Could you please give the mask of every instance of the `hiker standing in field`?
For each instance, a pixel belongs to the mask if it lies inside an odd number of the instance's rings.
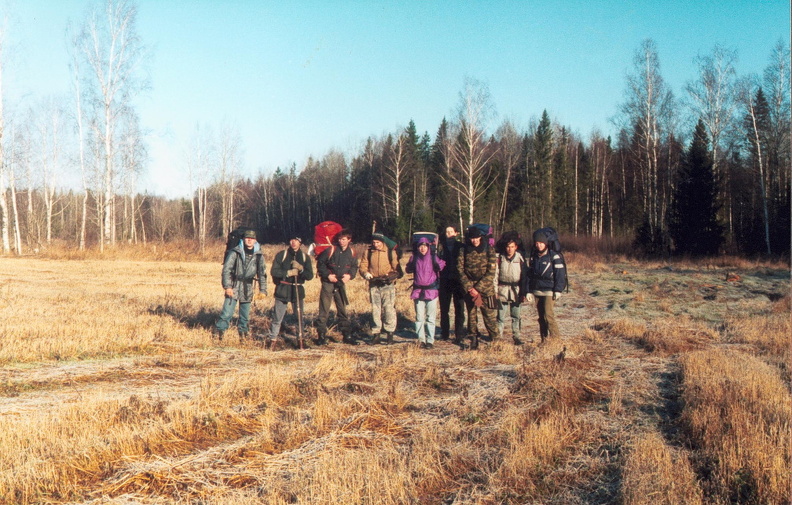
[[[346,291],[346,285],[356,276],[357,262],[354,252],[351,246],[352,234],[348,229],[341,229],[334,239],[334,244],[323,251],[317,258],[317,273],[322,282],[319,304],[319,311],[316,323],[318,334],[317,345],[327,345],[327,323],[331,306],[335,302],[338,327],[343,337],[343,342],[352,345],[357,345],[357,341],[353,337],[351,333],[351,322],[347,313],[348,297]]]
[[[445,262],[436,256],[436,252],[432,250],[434,246],[427,237],[420,237],[414,245],[413,254],[406,266],[406,273],[414,273],[413,286],[411,298],[414,302],[416,315],[415,328],[421,348],[426,349],[433,349],[434,341],[439,283],[439,275],[445,266]]]
[[[282,343],[279,337],[280,328],[290,302],[295,314],[304,314],[303,303],[305,296],[304,282],[313,279],[314,273],[311,259],[301,248],[302,240],[299,236],[293,235],[288,242],[289,247],[278,253],[274,258],[270,273],[276,286],[274,295],[275,301],[271,332],[269,338],[269,348],[276,351]],[[302,326],[298,330],[298,335],[302,335]],[[302,325],[301,319],[298,315],[298,325]]]
[[[449,224],[444,231],[445,238],[438,245],[438,256],[445,262],[446,266],[440,273],[439,288],[440,322],[441,332],[439,340],[448,340],[450,336],[450,309],[453,301],[454,313],[454,329],[456,338],[461,339],[465,333],[465,314],[464,301],[465,291],[462,285],[457,267],[457,258],[463,245],[457,238],[458,232],[455,226]]]
[[[396,288],[395,283],[399,276],[399,261],[398,256],[392,249],[386,246],[386,237],[379,233],[373,233],[371,244],[367,252],[361,257],[359,273],[368,281],[373,323],[370,344],[378,344],[381,340],[381,332],[385,332],[387,345],[393,344],[393,333],[396,329],[397,319],[395,304]]]
[[[466,232],[466,242],[458,257],[457,267],[460,275],[461,282],[466,293],[465,302],[467,309],[467,330],[470,335],[471,343],[470,348],[476,350],[479,344],[478,321],[477,312],[481,311],[488,337],[484,340],[492,341],[497,338],[497,326],[495,280],[497,256],[494,248],[490,246],[483,233],[477,226],[470,226]],[[461,336],[457,336],[454,341],[455,344],[462,346]]]
[[[251,303],[255,297],[267,295],[267,277],[265,261],[254,230],[246,230],[239,244],[228,251],[223,264],[221,279],[225,297],[220,316],[215,325],[215,335],[221,340],[230,323],[238,301],[239,305],[237,329],[241,341],[249,336],[248,323]],[[254,293],[253,282],[258,279],[259,289],[259,294]]]
[[[497,286],[498,296],[501,306],[498,311],[498,331],[502,336],[507,315],[511,317],[511,328],[514,345],[522,345],[521,334],[521,305],[525,300],[525,281],[527,269],[524,257],[518,250],[522,246],[522,241],[516,232],[506,232],[499,241],[498,266],[498,281]]]
[[[527,286],[527,299],[535,299],[539,325],[541,342],[544,343],[546,339],[561,337],[554,313],[554,302],[559,298],[566,284],[566,273],[565,262],[561,253],[551,249],[548,244],[552,242],[548,236],[548,229],[540,229],[533,233],[534,248],[529,260]]]

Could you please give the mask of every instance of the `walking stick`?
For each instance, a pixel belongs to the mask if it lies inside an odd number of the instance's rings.
[[[295,300],[295,304],[294,306],[296,311],[298,328],[298,335],[299,349],[304,349],[304,342],[301,304],[299,294],[299,286],[297,283],[297,274],[294,277],[294,284],[293,289]]]

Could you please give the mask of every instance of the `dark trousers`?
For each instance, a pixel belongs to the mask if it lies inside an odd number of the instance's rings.
[[[321,338],[327,333],[327,323],[332,304],[335,303],[336,309],[336,318],[338,321],[338,330],[345,336],[349,334],[351,329],[351,324],[347,312],[347,307],[344,301],[341,293],[334,283],[326,282],[323,281],[320,293],[319,306],[319,312],[316,322],[317,332]]]
[[[547,337],[554,338],[559,337],[560,335],[554,312],[554,301],[551,296],[535,296],[540,332],[540,336],[543,342]]]
[[[464,293],[460,283],[456,281],[441,280],[439,290],[439,296],[441,327],[441,338],[448,339],[450,334],[450,309],[452,300],[454,307],[454,329],[456,338],[462,338],[465,334],[465,320]]]

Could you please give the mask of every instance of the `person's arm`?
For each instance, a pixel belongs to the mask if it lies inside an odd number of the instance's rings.
[[[257,271],[259,286],[259,291],[265,295],[267,294],[268,290],[268,278],[266,266],[266,262],[263,254],[259,254],[257,265],[258,273]]]
[[[555,253],[553,259],[554,294],[554,298],[557,298],[563,290],[566,283],[566,273],[565,262],[560,253]]]
[[[226,255],[221,273],[221,284],[225,292],[225,295],[229,297],[233,297],[233,291],[235,270],[237,258],[238,256],[236,252],[232,250]]]
[[[303,261],[301,262],[303,265],[303,270],[300,274],[300,276],[304,281],[308,281],[313,279],[314,275],[313,266],[312,262],[309,256],[308,256],[303,253],[302,256]]]

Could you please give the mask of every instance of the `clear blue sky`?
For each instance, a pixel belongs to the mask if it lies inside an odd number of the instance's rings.
[[[413,119],[419,132],[434,136],[443,117],[452,117],[466,75],[488,84],[497,114],[493,127],[507,116],[522,128],[546,109],[552,118],[586,137],[595,127],[608,134],[612,129],[609,121],[621,103],[634,52],[645,38],[655,39],[663,76],[678,98],[685,83],[696,78],[694,58],[720,44],[738,50],[738,74],[762,73],[777,40],[790,38],[790,5],[788,0],[601,1],[597,0],[526,1],[350,1],[138,0],[138,32],[153,55],[150,65],[151,90],[136,100],[144,127],[149,130],[150,165],[141,190],[172,196],[187,195],[183,153],[197,122],[218,128],[223,120],[236,124],[244,139],[246,176],[270,172],[295,162],[300,170],[309,155],[320,157],[332,148],[354,154],[367,137],[397,130]],[[88,2],[84,0],[0,0],[7,16],[7,50],[3,84],[7,107],[47,95],[68,93],[65,29],[68,19],[81,24]]]

